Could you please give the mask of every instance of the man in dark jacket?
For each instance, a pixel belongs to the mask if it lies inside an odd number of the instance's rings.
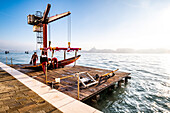
[[[38,60],[38,56],[35,51],[34,54],[32,56],[31,60],[33,61],[33,65],[36,65],[36,61]]]

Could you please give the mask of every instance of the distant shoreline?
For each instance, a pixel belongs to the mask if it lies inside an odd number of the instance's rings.
[[[125,53],[130,54],[170,54],[170,50],[168,49],[161,49],[163,48],[157,49],[138,49],[138,50],[127,48],[119,48],[115,50],[109,49],[97,49],[95,47],[93,48],[89,49],[91,50],[82,50],[78,52],[85,53],[123,53],[127,54]],[[30,53],[34,52],[36,50],[25,50],[26,51],[23,50],[8,50],[10,53],[26,53],[24,52],[27,51]],[[8,51],[6,50],[4,50],[0,49],[0,53],[5,53],[5,51]],[[37,52],[40,52],[40,50],[37,50]]]

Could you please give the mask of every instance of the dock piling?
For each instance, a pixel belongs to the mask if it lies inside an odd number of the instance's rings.
[[[121,87],[121,83],[125,82],[123,81],[125,80],[122,80],[118,81],[118,87]]]
[[[118,81],[118,87],[121,87],[121,81]]]
[[[126,77],[125,78],[125,84],[127,84],[128,83],[128,79],[132,79],[130,78],[132,77],[128,76]]]
[[[128,78],[126,76],[125,80],[125,84],[129,83],[128,82]]]

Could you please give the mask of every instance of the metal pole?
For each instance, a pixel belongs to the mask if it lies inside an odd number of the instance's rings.
[[[66,49],[64,52],[64,61],[66,58]]]
[[[47,24],[43,24],[43,48],[47,48]],[[45,55],[47,55],[47,52],[45,52]]]
[[[7,56],[6,58],[6,65],[7,63]]]
[[[74,67],[76,64],[76,62],[77,50],[75,52],[75,60]]]
[[[54,54],[54,50],[52,50],[52,54],[51,58],[53,58]]]
[[[49,48],[51,45],[51,35],[50,28],[50,24],[48,24],[48,26],[49,32],[48,30],[49,38]],[[49,16],[50,18],[50,13],[48,14]]]
[[[78,79],[77,77],[78,82],[77,87],[78,85],[78,101],[79,99],[79,74],[77,74]]]
[[[12,64],[12,57],[11,59],[11,66]]]
[[[45,64],[45,81],[47,85],[47,64]]]

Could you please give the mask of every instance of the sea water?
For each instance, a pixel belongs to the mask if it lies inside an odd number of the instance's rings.
[[[149,113],[156,112],[170,112],[170,54],[129,54],[107,53],[80,53],[81,55],[80,59],[76,62],[78,66],[79,65],[107,69],[116,70],[118,67],[120,71],[130,72],[132,77],[128,82],[128,84],[114,90],[104,95],[104,98],[100,99],[96,104],[95,102],[87,103],[88,104],[106,113],[123,112],[132,112],[130,113],[143,112]],[[32,53],[28,54],[22,53],[10,53],[8,54],[0,53],[0,61],[6,64],[6,56],[7,58],[7,63],[10,64],[12,59],[12,64],[25,64],[29,63]],[[63,52],[60,52],[54,55],[60,60],[64,59],[63,58]],[[75,56],[73,53],[68,53],[67,58]]]

